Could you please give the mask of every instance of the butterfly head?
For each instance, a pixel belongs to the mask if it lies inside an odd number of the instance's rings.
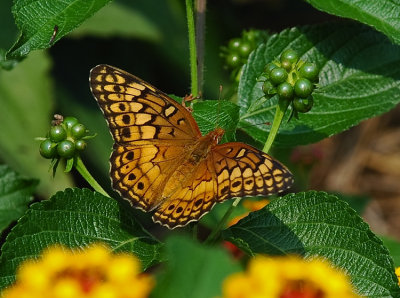
[[[222,138],[222,136],[223,136],[225,132],[224,129],[220,128],[216,128],[215,130],[209,133],[209,135],[210,135],[212,139],[214,144],[218,144]]]

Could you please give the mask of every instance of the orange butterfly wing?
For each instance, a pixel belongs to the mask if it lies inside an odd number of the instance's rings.
[[[115,142],[110,160],[113,188],[134,207],[147,211],[156,210],[152,219],[172,229],[197,220],[211,209],[215,203],[234,197],[264,195],[282,192],[292,185],[292,177],[288,169],[273,158],[257,149],[242,143],[229,143],[218,145],[216,136],[220,136],[222,130],[218,129],[205,136],[201,136],[200,130],[191,114],[185,108],[151,85],[124,71],[107,65],[99,65],[91,70],[90,79],[91,90],[106,118],[112,135]]]
[[[154,221],[165,225],[169,227],[183,226],[192,221],[196,221],[202,216],[206,214],[215,204],[234,197],[268,195],[280,193],[290,188],[293,183],[293,179],[289,170],[279,162],[263,152],[246,144],[234,142],[215,146],[212,150],[207,158],[200,163],[190,179],[187,179],[187,183],[176,192],[157,209],[153,217]]]
[[[201,137],[200,130],[190,113],[182,106],[154,87],[138,78],[120,69],[106,65],[98,65],[90,71],[90,86],[93,94],[103,112],[115,142],[110,160],[111,166],[110,172],[113,188],[134,207],[147,211],[151,211],[161,203],[163,186],[185,156],[185,148],[188,147]]]

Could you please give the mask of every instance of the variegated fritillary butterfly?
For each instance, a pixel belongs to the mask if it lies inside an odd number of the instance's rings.
[[[291,186],[293,182],[292,175],[286,167],[268,155],[257,149],[243,143],[233,142],[217,145],[224,133],[224,129],[218,128],[203,137],[193,117],[187,109],[148,83],[120,69],[106,65],[98,65],[91,70],[90,77],[91,90],[105,116],[114,140],[113,152],[110,159],[112,184],[114,189],[134,207],[147,211],[155,210],[153,220],[172,229],[197,220],[211,209],[215,203],[224,201],[233,197],[268,195],[282,192]]]

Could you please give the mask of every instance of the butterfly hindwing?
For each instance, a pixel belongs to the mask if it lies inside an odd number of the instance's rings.
[[[213,164],[217,179],[218,189],[217,200],[222,201],[234,197],[268,195],[280,193],[290,188],[293,183],[292,173],[282,164],[267,154],[255,148],[245,144],[237,142],[232,142],[215,146],[212,151]]]
[[[184,155],[184,148],[177,146],[164,146],[156,145],[134,146],[121,146],[115,143],[113,152],[110,159],[111,167],[110,173],[112,180],[113,188],[119,192],[133,207],[139,208],[145,211],[150,211],[157,207],[162,201],[162,193],[166,183],[179,164],[180,164]]]
[[[187,171],[192,173],[181,187],[169,197],[163,199],[163,203],[157,208],[153,218],[155,222],[158,222],[170,228],[178,226],[184,226],[189,222],[196,221],[208,212],[217,203],[236,197],[267,195],[276,194],[287,190],[293,183],[292,175],[286,167],[268,155],[257,149],[242,143],[233,142],[215,146],[207,158],[194,168]],[[191,165],[183,163],[182,167],[186,169]]]
[[[211,171],[212,167],[210,159],[205,159],[193,168],[190,163],[183,164],[180,166],[192,175],[188,175],[179,188],[170,195],[168,195],[164,201],[157,209],[153,216],[153,220],[171,228],[179,226],[183,226],[190,222],[197,220],[211,210],[217,201],[216,199],[217,191],[217,181],[215,178],[215,174]]]

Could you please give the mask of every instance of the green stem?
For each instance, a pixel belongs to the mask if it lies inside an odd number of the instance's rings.
[[[234,202],[232,204],[228,209],[221,220],[220,221],[217,226],[210,234],[206,240],[205,243],[211,244],[216,240],[219,235],[221,230],[225,227],[226,223],[236,206],[238,205],[242,198],[236,198]]]
[[[110,197],[107,193],[97,182],[92,176],[87,169],[84,164],[80,157],[79,156],[76,158],[76,162],[75,167],[76,169],[82,176],[92,187],[94,190],[108,197]]]
[[[196,97],[198,94],[198,84],[197,61],[196,40],[195,27],[193,11],[193,0],[186,0],[186,8],[188,28],[189,47],[190,55],[191,80],[191,94]]]
[[[287,109],[289,104],[289,100],[279,100],[278,103],[275,114],[271,129],[266,142],[262,151],[266,153],[268,153],[272,145],[277,134],[282,121],[284,115]]]

